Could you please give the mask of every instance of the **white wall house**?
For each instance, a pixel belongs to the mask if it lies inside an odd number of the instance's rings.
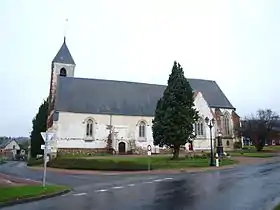
[[[1,141],[0,142],[0,157],[2,154],[6,154],[9,153],[14,157],[16,154],[19,149],[20,151],[20,147],[19,145],[15,140],[11,139],[5,139]]]
[[[126,152],[138,148],[146,149],[148,145],[152,145],[153,152],[159,152],[159,147],[153,145],[152,124],[153,116],[157,101],[162,95],[166,86],[140,83],[82,78],[74,78],[75,66],[76,65],[64,40],[63,44],[52,63],[50,90],[50,104],[48,122],[48,130],[55,133],[54,139],[51,143],[54,152],[58,150],[79,149],[85,149],[89,150],[104,149],[107,145],[107,140],[110,130],[107,126],[112,125],[113,139],[112,146],[116,152]],[[218,131],[223,132],[227,137],[230,142],[228,146],[232,146],[235,137],[233,131],[234,121],[232,117],[235,109],[214,81],[195,79],[188,79],[195,92],[195,108],[199,111],[200,119],[194,126],[194,131],[197,135],[193,142],[194,149],[210,149],[210,130],[205,121],[205,116],[212,120],[214,117],[217,122],[212,130],[212,134],[213,140],[218,135]],[[220,114],[216,114],[218,109]]]
[[[20,150],[20,146],[18,144],[15,140],[3,140],[3,142],[0,142],[0,149],[7,151],[9,150],[13,150],[17,151],[15,150]]]

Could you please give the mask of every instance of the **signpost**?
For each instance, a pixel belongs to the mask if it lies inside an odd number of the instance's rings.
[[[43,187],[45,187],[46,183],[46,174],[47,162],[49,161],[49,157],[46,155],[50,152],[47,151],[50,150],[50,146],[48,145],[49,141],[50,140],[51,140],[54,134],[54,133],[45,132],[41,132],[41,135],[44,141],[45,141],[45,146],[41,145],[41,148],[45,149],[44,150],[44,165],[43,182]]]
[[[151,149],[151,145],[149,145],[147,146],[148,154],[148,171],[150,171],[150,163]]]

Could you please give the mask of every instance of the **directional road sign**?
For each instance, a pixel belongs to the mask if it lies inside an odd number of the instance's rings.
[[[41,135],[44,141],[46,141],[47,138],[47,141],[51,140],[54,135],[54,133],[48,132],[41,132]]]

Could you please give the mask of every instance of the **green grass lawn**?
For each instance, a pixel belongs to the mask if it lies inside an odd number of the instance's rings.
[[[172,160],[170,155],[166,155],[164,156],[153,156],[149,157],[145,156],[139,157],[134,157],[116,156],[120,159],[119,160],[123,159],[127,161],[135,162],[136,163],[147,164],[150,158],[150,163],[156,169],[180,168],[197,167],[205,167],[209,166],[209,162],[211,160],[208,158],[190,158],[180,157],[180,159],[176,160]],[[232,159],[224,159],[221,161],[221,165],[227,165],[235,163]],[[101,157],[104,159],[112,159],[115,157]]]
[[[95,157],[83,157],[71,158],[59,158],[49,161],[49,167],[70,169],[91,170],[96,170],[119,171],[131,171],[148,170],[148,164],[150,161],[150,166],[151,170],[162,169],[178,169],[198,167],[209,167],[209,158],[181,158],[177,160],[171,160],[171,156],[151,156],[150,158],[146,156],[99,156],[99,157],[95,156]],[[236,163],[233,159],[222,159],[220,164],[221,166],[228,165]]]
[[[280,152],[280,145],[276,145],[274,146],[266,146],[262,149],[265,151],[271,151]]]
[[[5,160],[0,158],[0,165],[5,163]]]
[[[248,146],[244,148],[247,148],[246,150],[244,149],[243,150],[239,149],[234,151],[230,151],[229,154],[232,156],[240,156],[249,157],[264,158],[268,158],[276,156],[276,154],[271,151],[273,150],[270,150],[270,147],[263,147],[265,148],[261,151],[257,151],[255,147],[253,146]]]
[[[262,152],[277,152],[275,153],[280,152],[280,145],[277,145],[273,146],[264,146]],[[256,150],[255,146],[245,146],[245,148],[247,148],[253,151],[257,151]]]
[[[18,199],[29,198],[37,197],[38,196],[51,194],[56,192],[60,192],[64,190],[69,189],[68,187],[62,186],[51,185],[47,186],[44,189],[42,186],[34,185],[27,185],[25,186],[18,186],[4,187],[0,187],[0,204],[6,202],[16,200]]]

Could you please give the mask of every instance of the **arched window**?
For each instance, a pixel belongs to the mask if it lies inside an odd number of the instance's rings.
[[[61,68],[60,71],[60,76],[66,77],[67,75],[67,73],[65,68]]]
[[[146,133],[146,123],[142,121],[139,123],[139,137],[145,137]]]
[[[93,135],[93,120],[89,119],[88,118],[86,125],[86,136],[92,137]]]
[[[203,136],[205,132],[204,125],[204,123],[202,119],[198,119],[200,120],[196,123],[195,124],[194,128],[195,132],[196,135],[199,136]]]
[[[226,146],[229,147],[230,145],[230,143],[228,139],[226,142]]]
[[[230,135],[230,117],[228,113],[225,113],[223,117],[223,127],[224,135]]]

